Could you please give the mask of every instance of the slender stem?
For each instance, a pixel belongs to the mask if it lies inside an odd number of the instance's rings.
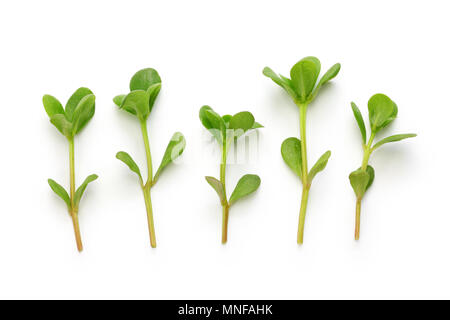
[[[147,171],[148,173],[146,185],[151,185],[153,175],[152,174],[152,161],[150,149],[148,134],[147,124],[145,120],[144,121],[140,121],[143,138],[145,146],[146,153],[147,167]]]
[[[297,238],[297,242],[299,245],[303,244],[304,227],[309,193],[310,185],[308,181],[308,170],[307,155],[306,132],[306,120],[307,104],[299,104],[300,114],[300,133],[301,147],[302,169],[302,180],[303,186],[301,204],[300,209],[298,231]]]
[[[301,146],[302,168],[302,181],[305,187],[307,184],[308,166],[307,157],[306,136],[306,118],[307,104],[301,104],[300,107],[300,134]]]
[[[304,227],[306,215],[307,201],[308,203],[309,188],[305,187],[303,187],[302,197],[300,210],[299,221],[298,231],[297,238],[297,242],[299,245],[303,244]]]
[[[359,240],[360,232],[360,222],[361,204],[361,198],[358,198],[356,204],[356,211],[355,228],[355,240]]]
[[[220,181],[223,187],[225,201],[226,202],[222,204],[222,244],[225,244],[227,241],[228,225],[229,209],[229,205],[227,200],[226,189],[226,184],[225,180],[226,174],[227,149],[227,147],[226,140],[225,138],[222,147],[222,158],[220,166]]]
[[[75,176],[74,155],[74,138],[69,139],[69,151],[70,173],[70,197],[71,205],[70,216],[71,214],[73,224],[75,237],[78,251],[81,252],[83,249],[82,241],[78,218],[78,208],[75,207],[74,199],[75,193]]]
[[[143,188],[145,202],[147,214],[148,226],[150,238],[150,243],[152,248],[156,248],[156,238],[154,224],[153,215],[152,204],[151,199],[150,186],[146,186],[148,187]]]
[[[222,216],[222,244],[224,244],[227,242],[228,224],[229,210],[229,206],[227,205],[223,205]]]
[[[147,124],[145,120],[141,120],[140,123],[146,152],[147,168],[147,179],[146,183],[142,185],[144,196],[147,214],[148,226],[149,230],[150,242],[152,248],[156,248],[156,238],[154,224],[152,205],[151,198],[151,191],[150,191],[152,183],[153,176],[152,171],[152,161],[148,136]]]
[[[361,167],[362,170],[366,172],[367,168],[370,156],[373,150],[372,151],[372,146],[375,135],[376,134],[372,131],[369,140],[365,146],[364,144],[364,154]],[[356,207],[355,228],[355,240],[359,240],[360,234],[361,204],[362,198],[357,198]]]
[[[372,132],[368,142],[367,145],[364,146],[364,154],[361,169],[365,171],[367,168],[370,155],[372,151],[371,147],[375,136],[376,135]]]

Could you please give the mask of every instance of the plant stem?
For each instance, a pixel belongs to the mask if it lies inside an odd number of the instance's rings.
[[[227,242],[228,224],[229,210],[229,206],[226,193],[226,184],[225,180],[226,174],[227,149],[226,139],[225,137],[222,146],[222,158],[220,166],[220,181],[223,187],[225,202],[226,203],[222,203],[222,244],[225,244]]]
[[[359,240],[360,232],[360,222],[361,204],[361,198],[358,198],[356,204],[356,211],[355,228],[355,240]]]
[[[147,124],[145,120],[141,120],[140,123],[146,152],[147,168],[147,179],[146,183],[142,185],[142,189],[144,194],[145,203],[146,207],[148,224],[150,240],[151,247],[156,249],[156,238],[154,225],[153,214],[151,199],[151,194],[150,190],[152,183],[153,176],[152,171],[152,162],[148,134]]]
[[[306,215],[307,201],[308,203],[309,188],[305,187],[303,187],[301,205],[300,209],[299,222],[297,238],[297,242],[299,245],[303,244],[304,227]]]
[[[307,157],[306,134],[306,118],[307,104],[299,104],[300,114],[300,135],[301,147],[302,169],[302,180],[303,186],[301,204],[299,217],[299,221],[297,238],[297,242],[299,245],[303,244],[304,226],[305,222],[307,205],[309,193],[310,186],[308,180],[308,170]]]
[[[373,150],[371,149],[375,135],[373,131],[370,136],[369,140],[365,146],[364,144],[364,154],[362,162],[361,169],[366,172],[371,153]],[[361,208],[362,196],[361,198],[357,198],[356,205],[355,229],[355,240],[359,240],[360,234],[360,226]]]
[[[78,218],[78,210],[75,206],[74,202],[75,190],[75,177],[74,154],[74,140],[72,137],[69,141],[69,151],[70,173],[70,195],[71,207],[70,214],[72,218],[77,247],[77,248],[80,253],[83,249],[82,241]]]

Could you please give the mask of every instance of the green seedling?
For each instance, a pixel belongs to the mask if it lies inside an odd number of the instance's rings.
[[[222,153],[220,167],[220,180],[210,176],[205,176],[206,180],[217,193],[222,207],[222,245],[227,242],[229,210],[230,206],[240,199],[256,191],[260,185],[261,181],[258,175],[251,174],[247,174],[241,177],[236,186],[229,199],[227,198],[226,187],[226,173],[227,153],[232,142],[236,142],[238,138],[242,136],[250,130],[264,127],[256,121],[251,113],[246,111],[238,113],[234,115],[225,115],[222,117],[218,114],[209,106],[203,106],[200,110],[199,114],[200,120],[205,128],[211,133],[220,145]]]
[[[317,173],[324,169],[331,154],[330,151],[325,152],[318,160],[314,166],[308,172],[306,138],[306,117],[308,105],[313,101],[322,87],[339,73],[341,67],[339,63],[333,65],[323,76],[317,83],[321,68],[320,61],[314,57],[306,57],[294,65],[290,72],[291,79],[285,77],[277,74],[268,67],[264,68],[263,74],[270,78],[287,92],[299,109],[300,117],[300,140],[294,137],[288,138],[282,143],[281,150],[282,157],[287,164],[301,180],[303,185],[297,237],[297,244],[303,244],[304,227],[309,191],[313,180]]]
[[[398,134],[390,136],[380,140],[373,145],[374,139],[377,133],[382,129],[388,126],[397,116],[398,110],[397,106],[390,98],[383,94],[375,94],[370,99],[368,103],[369,118],[371,133],[369,139],[366,144],[366,127],[360,111],[354,102],[350,103],[362,136],[362,144],[364,153],[361,167],[354,171],[349,176],[349,180],[357,198],[356,203],[355,236],[355,240],[359,240],[360,234],[360,226],[361,204],[362,199],[365,193],[372,184],[375,176],[373,167],[368,164],[370,156],[372,152],[387,143],[399,141],[408,138],[416,137],[416,134]]]
[[[44,95],[43,102],[45,110],[49,117],[52,124],[68,139],[69,145],[70,181],[70,196],[63,187],[52,179],[47,179],[51,188],[57,195],[63,199],[66,204],[73,223],[77,247],[80,252],[84,249],[83,248],[79,224],[78,215],[79,203],[88,184],[99,177],[95,174],[89,175],[79,187],[75,189],[74,143],[74,138],[87,124],[94,115],[95,111],[95,97],[91,90],[81,87],[70,97],[64,109],[60,102],[54,97],[50,95]]]
[[[148,134],[147,121],[161,88],[161,79],[157,71],[151,68],[147,68],[139,71],[133,76],[130,82],[130,92],[126,95],[118,95],[113,100],[118,107],[137,117],[140,123],[146,153],[147,169],[147,179],[145,183],[137,164],[128,153],[121,151],[116,154],[116,158],[122,161],[128,166],[130,170],[137,174],[144,197],[146,208],[151,247],[156,248],[156,241],[151,198],[151,189],[157,182],[162,171],[174,160],[181,155],[185,148],[186,142],[184,137],[181,133],[177,132],[173,135],[167,147],[160,165],[154,176],[153,174],[152,163]]]

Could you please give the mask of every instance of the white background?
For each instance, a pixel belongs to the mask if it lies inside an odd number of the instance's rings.
[[[0,83],[1,91],[0,144],[0,298],[200,298],[309,298],[450,298],[450,235],[448,149],[450,47],[448,43],[448,1],[103,1],[17,1],[0,2]],[[311,164],[328,148],[333,152],[326,170],[317,176],[311,189],[303,248],[296,245],[301,183],[283,162],[279,149],[284,138],[299,135],[298,110],[285,93],[261,73],[265,65],[287,76],[293,64],[308,54],[320,58],[324,70],[339,61],[342,65],[341,74],[323,90],[308,110],[308,156]],[[221,209],[216,195],[203,179],[205,175],[219,176],[219,157],[205,140],[205,132],[198,119],[198,109],[206,103],[222,114],[250,110],[261,124],[258,161],[228,167],[227,182],[230,191],[243,173],[258,173],[263,181],[257,193],[231,208],[228,245],[220,245]],[[118,150],[128,151],[143,169],[146,159],[137,120],[113,106],[112,97],[128,91],[129,78],[144,66],[158,69],[164,84],[149,121],[150,141],[156,168],[173,131],[184,132],[188,144],[180,163],[166,170],[152,192],[158,249],[150,250],[143,198],[135,176],[114,157]],[[96,115],[76,140],[76,175],[78,184],[91,172],[101,177],[89,186],[80,206],[80,221],[85,250],[81,255],[76,250],[72,225],[63,202],[48,188],[47,177],[68,186],[68,148],[66,140],[49,122],[41,101],[43,94],[52,94],[65,103],[74,90],[82,85],[91,88],[97,96]],[[376,172],[375,182],[363,201],[361,239],[357,244],[353,239],[355,198],[347,176],[362,160],[359,131],[350,109],[350,101],[357,102],[367,120],[367,100],[378,91],[387,94],[399,105],[399,117],[384,134],[417,132],[417,138],[386,146],[374,153],[370,161]]]

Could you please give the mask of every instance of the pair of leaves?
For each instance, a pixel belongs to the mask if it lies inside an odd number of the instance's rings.
[[[352,172],[349,176],[349,179],[352,187],[358,199],[362,199],[363,196],[372,184],[374,180],[375,175],[374,170],[372,166],[368,165],[366,171],[361,168]]]
[[[84,128],[94,115],[95,111],[95,97],[91,90],[87,88],[81,87],[75,91],[75,92],[69,99],[64,110],[61,103],[54,97],[50,95],[44,95],[43,99],[43,103],[45,110],[49,117],[52,124],[65,136],[69,139],[71,139]]]
[[[395,119],[398,111],[397,106],[387,96],[380,94],[375,94],[369,101],[369,115],[372,132],[375,133],[380,129],[385,127]],[[366,144],[367,135],[364,121],[360,111],[356,104],[352,102],[351,105],[353,113],[359,127],[364,145]],[[373,151],[386,143],[395,142],[408,138],[415,137],[417,134],[397,134],[385,138],[376,143],[372,148]]]
[[[203,106],[199,112],[199,118],[203,125],[216,139],[220,144],[232,138],[238,138],[250,130],[264,127],[259,123],[255,122],[253,114],[247,111],[240,112],[232,116],[230,115],[225,115],[222,117],[209,106]]]
[[[281,148],[281,153],[284,161],[296,174],[303,182],[302,163],[301,142],[298,138],[292,137],[283,141]],[[310,185],[318,172],[324,170],[331,155],[331,151],[327,151],[321,156],[315,164],[310,170],[307,176],[307,183]]]
[[[277,75],[273,70],[268,67],[264,67],[263,74],[271,79],[288,93],[296,103],[302,103],[300,104],[310,103],[316,96],[322,86],[338,75],[341,65],[338,63],[332,66],[322,77],[317,84],[317,81],[321,68],[321,62],[315,57],[306,57],[301,60],[292,67],[290,73],[291,79],[285,77],[281,75]]]
[[[154,185],[158,179],[162,171],[172,162],[182,154],[184,150],[186,145],[186,141],[184,137],[180,132],[176,132],[172,137],[167,147],[163,157],[160,165],[155,175],[152,180],[152,185]],[[139,167],[129,154],[125,152],[121,151],[116,154],[116,158],[120,160],[126,164],[130,169],[132,171],[136,173],[141,181],[143,181],[141,173]]]
[[[78,210],[79,204],[82,197],[89,183],[97,179],[99,175],[93,174],[87,177],[84,181],[78,188],[75,193],[73,201],[74,208],[73,209]],[[55,181],[51,179],[48,179],[48,182],[51,188],[66,204],[69,210],[71,210],[72,208],[71,201],[69,196],[66,190],[59,184]]]
[[[127,95],[117,95],[113,100],[118,107],[138,117],[140,120],[145,121],[151,112],[161,88],[161,78],[155,69],[147,68],[139,71],[133,76],[130,82],[130,93]]]
[[[259,176],[251,174],[246,174],[239,180],[236,186],[229,199],[228,204],[230,206],[238,200],[254,192],[259,188],[261,181]],[[208,176],[204,179],[211,185],[218,195],[222,205],[227,205],[227,201],[225,195],[224,186],[220,181],[213,177]]]

